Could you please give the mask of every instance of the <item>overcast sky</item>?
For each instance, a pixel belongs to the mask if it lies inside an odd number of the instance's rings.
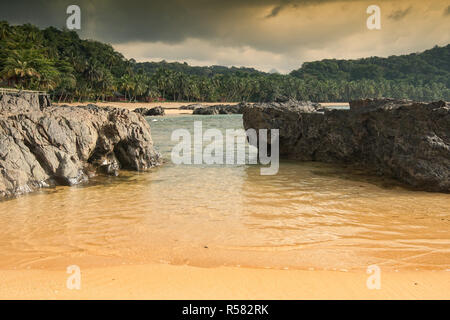
[[[281,72],[288,72],[301,66],[302,62],[331,58],[355,58],[371,56],[384,56],[422,51],[431,47],[450,43],[450,0],[444,0],[268,0],[129,0],[123,1],[99,0],[36,0],[32,1],[14,0],[0,0],[0,20],[5,20],[13,24],[31,23],[43,27],[49,26],[64,27],[67,19],[66,9],[68,5],[75,4],[80,5],[82,16],[80,36],[110,43],[127,57],[142,61],[185,61],[192,65],[206,65],[247,66],[266,71],[275,69]],[[381,30],[367,30],[367,6],[377,4],[381,9]]]

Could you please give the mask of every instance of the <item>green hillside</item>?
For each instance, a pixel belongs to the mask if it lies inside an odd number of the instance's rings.
[[[22,89],[47,90],[55,101],[137,100],[142,101],[157,100],[184,101],[269,101],[281,98],[318,101],[347,101],[358,98],[381,97],[407,98],[417,100],[450,100],[449,67],[449,46],[439,47],[417,54],[385,58],[376,57],[357,60],[328,60],[304,63],[302,67],[288,75],[266,73],[249,68],[215,66],[207,67],[194,67],[184,63],[153,62],[137,63],[132,59],[128,60],[109,45],[97,41],[80,39],[76,32],[57,29],[53,27],[42,30],[29,24],[14,26],[0,21],[0,86]]]
[[[215,66],[191,66],[186,63],[160,61],[162,62],[148,62],[136,63],[137,70],[141,70],[141,69],[150,74],[154,74],[161,68],[173,71],[187,74],[192,75],[206,77],[211,77],[215,75],[226,75],[239,74],[260,75],[267,74],[254,68],[238,67],[230,67],[214,65]]]
[[[443,47],[435,47],[422,53],[414,53],[406,55],[396,56],[391,56],[387,58],[373,57],[355,60],[344,60],[328,59],[320,61],[304,63],[300,69],[292,71],[290,75],[303,79],[308,79],[312,78],[320,80],[334,79],[338,80],[355,81],[364,79],[377,80],[383,79],[388,80],[407,81],[411,83],[420,85],[427,82],[440,82],[450,86],[450,45]]]

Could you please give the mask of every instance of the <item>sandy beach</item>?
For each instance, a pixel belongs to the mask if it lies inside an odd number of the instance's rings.
[[[78,103],[56,103],[56,105],[63,105],[78,106],[83,105],[94,104],[101,107],[114,106],[112,107],[124,108],[129,110],[133,110],[137,108],[151,108],[159,106],[163,107],[165,111],[165,116],[169,116],[188,115],[192,114],[192,110],[180,110],[179,107],[184,106],[191,104],[196,104],[196,102],[153,102],[149,103],[135,102],[90,102]],[[222,104],[234,105],[238,102],[199,102],[197,103],[206,106]],[[348,103],[335,102],[327,103],[321,103],[321,105],[325,107],[332,106],[341,106],[343,107],[348,106]]]
[[[69,290],[65,285],[69,275],[65,271],[41,270],[0,270],[0,299],[7,299],[256,299],[450,299],[450,272],[441,271],[437,272],[381,272],[381,289],[368,289],[366,285],[368,275],[364,273],[328,271],[273,270],[250,268],[221,267],[215,268],[203,268],[157,264],[150,265],[130,265],[81,269],[81,288]]]
[[[187,115],[192,114],[192,110],[182,110],[178,109],[179,107],[197,103],[206,106],[222,104],[226,104],[233,105],[238,103],[236,102],[229,103],[215,102],[151,102],[147,103],[141,102],[88,102],[79,103],[76,102],[72,103],[56,103],[56,105],[63,105],[78,106],[83,105],[94,104],[101,107],[106,107],[111,106],[113,107],[124,108],[128,110],[133,110],[137,108],[151,108],[159,106],[163,107],[167,116],[182,115]]]

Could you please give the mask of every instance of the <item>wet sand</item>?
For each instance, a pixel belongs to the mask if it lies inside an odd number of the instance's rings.
[[[69,290],[65,285],[69,275],[65,271],[33,270],[0,270],[0,299],[7,299],[255,299],[429,299],[450,299],[450,272],[381,272],[381,288],[369,290],[366,284],[368,275],[364,273],[329,271],[272,270],[250,268],[220,267],[215,268],[203,268],[151,264],[81,269],[81,288]]]

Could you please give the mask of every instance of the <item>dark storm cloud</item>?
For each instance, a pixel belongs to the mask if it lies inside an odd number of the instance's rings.
[[[298,5],[298,1],[286,0],[281,0],[279,5],[276,5],[266,17],[267,18],[269,18],[276,17],[281,11],[287,7],[292,6],[296,6]],[[309,1],[304,1],[302,2],[306,5],[308,2]]]
[[[91,0],[45,0],[26,1],[22,0],[8,1],[1,0],[0,5],[0,18],[13,23],[31,23],[44,27],[52,25],[62,28],[65,24],[67,6],[73,4],[79,5],[82,13],[82,36],[99,38],[106,41],[118,43],[129,41],[160,41],[176,43],[190,37],[209,39],[227,34],[227,28],[236,28],[236,24],[241,24],[258,9],[265,8],[271,10],[267,17],[276,17],[285,7],[294,7],[334,2],[338,0],[188,0],[129,0],[125,1]]]
[[[412,7],[411,6],[404,10],[397,10],[392,13],[387,17],[390,18],[390,19],[398,21],[403,19],[405,17],[412,11]]]
[[[278,15],[278,13],[282,10],[284,5],[279,5],[275,7],[274,7],[269,15],[265,16],[268,18],[274,17]]]
[[[300,6],[315,5],[317,5],[331,2],[335,2],[340,1],[338,0],[281,0],[277,1],[269,1],[274,3],[279,2],[279,4],[276,4],[271,11],[266,17],[267,18],[272,18],[278,16],[281,11],[287,8],[292,7],[296,8]],[[346,2],[346,1],[350,2],[355,0],[340,0],[342,2]]]

